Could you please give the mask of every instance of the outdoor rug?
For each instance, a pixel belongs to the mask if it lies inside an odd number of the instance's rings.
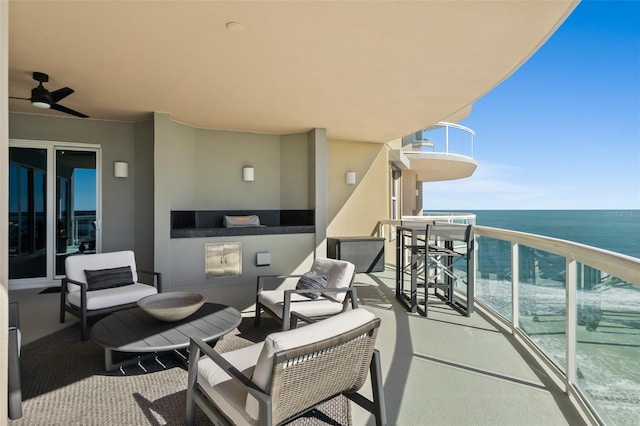
[[[21,372],[23,399],[23,418],[9,422],[9,425],[84,425],[185,425],[185,418],[187,373],[177,357],[169,353],[162,354],[133,366],[107,373],[104,369],[104,350],[92,341],[81,341],[79,328],[76,324],[22,347]],[[351,413],[348,400],[340,396],[321,405],[306,416],[296,420],[290,425],[351,425]],[[215,347],[219,352],[225,352],[263,340],[268,333],[277,330],[277,325],[264,319],[265,326],[253,328],[253,318],[245,318],[237,330],[224,337]],[[212,424],[198,407],[196,411],[198,425]]]

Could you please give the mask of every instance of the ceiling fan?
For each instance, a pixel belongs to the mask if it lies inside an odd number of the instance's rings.
[[[50,92],[42,85],[50,80],[47,74],[39,72],[33,72],[33,79],[39,82],[38,86],[32,89],[30,98],[26,98],[8,97],[11,99],[30,100],[34,107],[45,109],[52,109],[86,119],[89,116],[58,104],[59,101],[72,94],[74,90],[68,87],[66,87]]]

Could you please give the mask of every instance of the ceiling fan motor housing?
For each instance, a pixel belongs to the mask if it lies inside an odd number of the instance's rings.
[[[51,106],[52,100],[49,91],[40,84],[40,85],[32,89],[31,94],[31,100],[32,104],[35,103],[45,103]]]

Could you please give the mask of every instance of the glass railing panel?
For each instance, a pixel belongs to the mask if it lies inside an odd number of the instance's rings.
[[[476,243],[477,257],[475,289],[476,298],[484,303],[506,319],[511,322],[512,310],[511,267],[511,246],[509,242],[481,236],[475,239]]]
[[[520,283],[519,294],[519,325],[521,329],[556,365],[561,371],[566,372],[566,300],[565,279],[566,259],[562,256],[557,255],[544,251],[521,246],[519,251],[520,263],[520,269],[530,270],[532,275],[528,276],[526,281]]]
[[[583,394],[607,424],[624,425],[636,425],[640,415],[640,288],[594,268],[578,264],[577,316],[578,320],[576,349],[577,383]]]

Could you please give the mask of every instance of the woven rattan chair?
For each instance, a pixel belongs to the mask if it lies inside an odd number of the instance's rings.
[[[255,425],[278,425],[287,423],[309,411],[319,404],[342,394],[375,415],[377,425],[387,424],[381,376],[379,353],[374,347],[380,320],[364,308],[357,308],[302,327],[268,335],[264,342],[230,352],[219,354],[199,339],[191,339],[187,396],[187,424],[195,425],[195,404],[216,424]],[[366,381],[369,371],[371,375],[373,402],[358,393]]]
[[[295,288],[298,275],[259,276],[257,282],[255,320],[255,325],[259,327],[261,311],[265,311],[272,317],[282,323],[282,330],[289,329],[293,313],[297,313],[303,316],[311,318],[325,318],[345,311],[350,307],[354,309],[358,307],[356,289],[352,286],[355,278],[355,265],[347,261],[324,258],[316,258],[309,272],[328,277],[327,287],[320,291],[320,296],[312,300],[304,294],[318,291],[313,289],[299,289]],[[267,283],[279,282],[278,289],[265,289]]]

